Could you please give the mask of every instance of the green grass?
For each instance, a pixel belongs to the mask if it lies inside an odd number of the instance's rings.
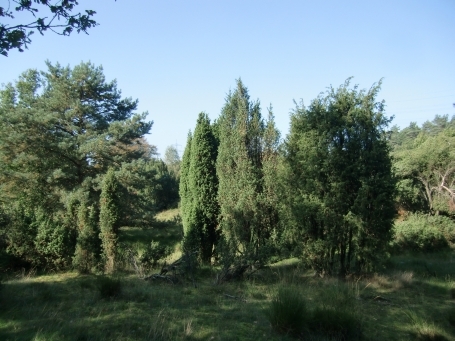
[[[0,292],[0,340],[60,340],[64,341],[105,340],[293,340],[291,335],[279,334],[272,328],[266,313],[279,288],[290,286],[297,288],[305,301],[308,311],[327,309],[333,311],[335,306],[341,306],[358,318],[364,340],[455,340],[455,256],[452,252],[439,255],[413,256],[398,256],[393,258],[382,272],[371,276],[340,281],[336,279],[314,277],[313,272],[301,268],[298,260],[287,260],[258,272],[250,280],[223,284],[218,286],[213,285],[216,270],[209,268],[200,268],[196,281],[196,287],[189,281],[176,285],[161,281],[144,281],[131,272],[123,272],[112,280],[120,282],[121,289],[114,295],[104,295],[100,289],[100,277],[93,275],[79,275],[75,272],[58,273],[43,275],[28,273],[17,274],[4,278]],[[160,215],[160,226],[145,230],[130,228],[121,230],[120,238],[124,242],[139,246],[147,244],[151,240],[159,240],[179,251],[181,226],[174,221],[170,212]],[[341,336],[328,337],[314,333],[306,336],[305,340],[342,340]],[[332,313],[323,313],[327,317]]]
[[[156,217],[156,221],[151,228],[145,229],[134,227],[121,227],[119,235],[119,243],[125,243],[135,248],[140,252],[144,251],[151,241],[157,241],[176,250],[178,250],[183,233],[183,229],[181,224],[175,221],[175,220],[179,213],[179,209],[173,209],[159,213]]]

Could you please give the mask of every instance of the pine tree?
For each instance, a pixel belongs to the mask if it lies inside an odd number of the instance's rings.
[[[100,237],[102,241],[102,247],[105,264],[105,269],[108,274],[114,272],[116,263],[116,250],[120,217],[120,199],[118,196],[119,190],[119,184],[117,180],[113,169],[109,169],[103,180],[101,196],[100,197]]]
[[[140,221],[146,225],[156,206],[151,202],[156,200],[156,188],[159,184],[155,179],[156,172],[151,161],[154,148],[146,143],[143,136],[151,130],[152,122],[145,122],[146,113],[136,114],[137,100],[122,98],[115,81],[107,82],[104,76],[102,67],[96,67],[90,63],[82,63],[72,68],[48,62],[46,71],[29,70],[23,73],[14,84],[8,84],[0,89],[0,200],[11,213],[13,217],[5,228],[10,236],[7,248],[26,261],[38,259],[37,254],[54,263],[56,259],[71,259],[72,254],[59,255],[58,252],[74,251],[76,244],[75,232],[85,233],[79,223],[77,205],[68,206],[67,197],[76,192],[87,192],[91,199],[86,208],[79,208],[83,211],[99,201],[99,183],[110,167],[118,171],[128,215],[123,215],[123,223],[135,223]],[[71,243],[63,247],[55,245],[51,251],[46,245],[50,239]],[[48,217],[33,221],[45,211]],[[90,215],[87,211],[80,216]]]
[[[15,196],[24,193],[35,202],[41,202],[51,208],[60,203],[57,193],[64,189],[70,191],[79,186],[89,177],[93,178],[106,172],[109,167],[119,167],[122,163],[143,157],[147,148],[140,148],[142,136],[150,131],[152,122],[144,122],[147,113],[135,114],[138,102],[129,98],[123,99],[115,81],[106,82],[102,68],[94,66],[90,63],[82,63],[72,69],[47,62],[48,72],[40,72],[33,70],[28,70],[21,75],[15,85],[9,84],[0,91],[0,181],[4,190],[0,192],[1,196]]]

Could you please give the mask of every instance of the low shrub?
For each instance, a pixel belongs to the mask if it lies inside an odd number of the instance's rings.
[[[164,259],[168,257],[172,253],[172,249],[161,244],[157,242],[152,241],[148,246],[144,253],[141,256],[139,260],[145,272],[149,271],[153,268],[157,267],[159,261]]]
[[[455,222],[449,218],[444,216],[430,216],[420,213],[416,213],[408,215],[405,220],[396,223],[393,230],[394,238],[391,245],[393,250],[397,252],[401,251],[422,252],[437,252],[448,248],[450,244],[455,243]]]
[[[101,298],[108,299],[116,298],[120,296],[122,289],[121,281],[119,279],[115,279],[105,276],[98,276],[96,282],[98,291],[99,291]]]
[[[306,328],[307,323],[310,317],[304,300],[298,288],[293,286],[287,286],[285,287],[280,287],[273,298],[269,308],[266,312],[266,315],[272,327],[276,332],[293,335],[295,336],[301,334]]]

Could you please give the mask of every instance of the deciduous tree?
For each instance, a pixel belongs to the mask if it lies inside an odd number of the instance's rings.
[[[31,42],[31,36],[35,29],[42,35],[48,30],[60,35],[69,35],[74,31],[87,33],[87,30],[97,25],[93,17],[96,12],[92,10],[85,10],[85,13],[74,13],[73,11],[78,4],[78,0],[49,1],[51,0],[8,0],[8,7],[0,7],[0,17],[4,23],[0,23],[0,54],[7,56],[9,51],[13,49],[18,49],[21,53]],[[25,23],[17,23],[14,14],[21,12],[26,12],[30,13],[32,19]],[[11,24],[6,24],[5,21],[11,21]]]

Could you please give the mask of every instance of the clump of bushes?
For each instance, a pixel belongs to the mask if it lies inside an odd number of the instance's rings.
[[[154,268],[156,268],[160,260],[167,258],[168,256],[172,254],[172,249],[161,244],[157,242],[152,241],[148,246],[144,252],[139,259],[144,271],[147,272]]]
[[[319,298],[319,304],[312,310],[308,309],[307,305],[298,288],[293,286],[289,286],[279,288],[270,305],[266,313],[272,327],[276,332],[306,339],[307,337],[326,338],[337,340],[362,340],[362,328],[360,319],[355,306],[355,299],[346,288],[342,288],[335,286],[323,289]]]
[[[455,244],[455,222],[447,216],[431,216],[420,213],[414,213],[407,216],[405,220],[396,223],[393,230],[394,236],[392,243],[392,250],[397,251],[426,252],[435,252],[449,248],[450,245]]]

